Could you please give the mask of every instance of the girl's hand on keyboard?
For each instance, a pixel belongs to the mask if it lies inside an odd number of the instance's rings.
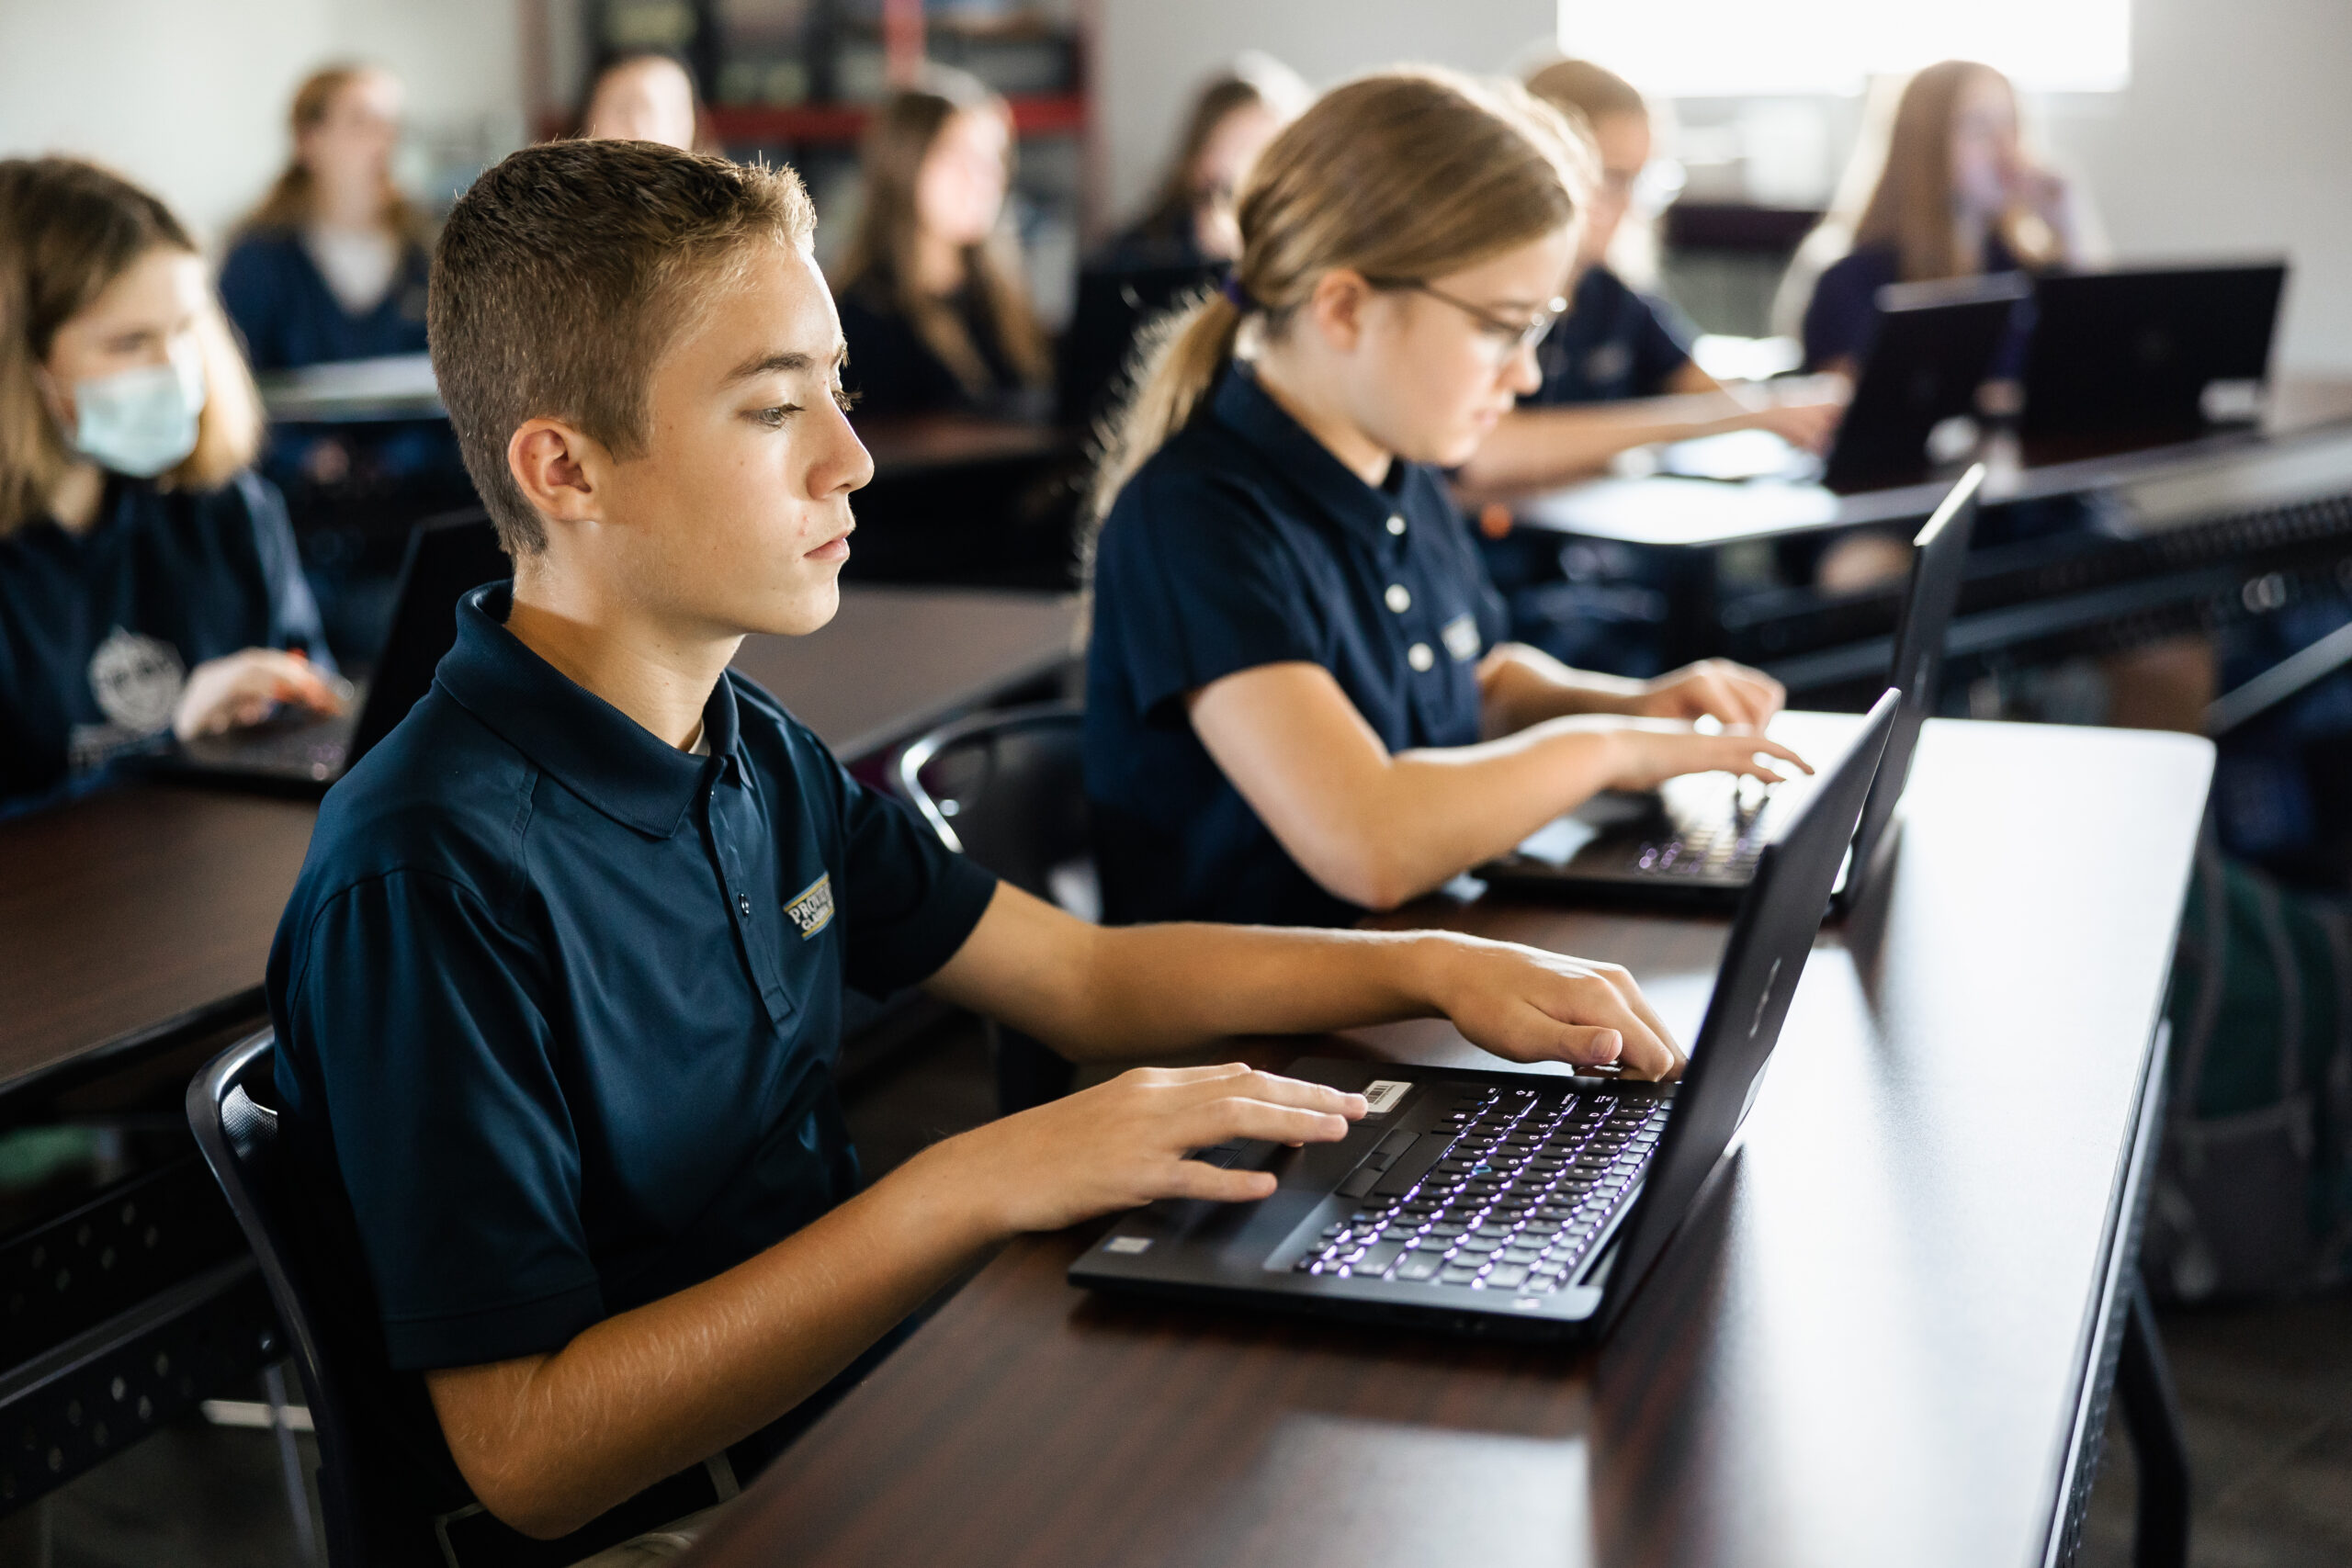
[[[1808,774],[1815,771],[1792,750],[1759,734],[1707,734],[1673,722],[1651,720],[1629,722],[1603,730],[1613,750],[1607,787],[1630,792],[1652,791],[1669,778],[1690,773],[1722,772],[1758,778],[1768,784],[1779,784],[1785,775],[1762,759],[1778,759]]]
[[[1613,1069],[1628,1077],[1655,1079],[1679,1077],[1687,1058],[1628,972],[1621,966],[1482,939],[1432,936],[1430,998],[1473,1043],[1514,1062],[1556,1061]]]
[[[1785,705],[1785,690],[1780,682],[1762,672],[1723,659],[1705,659],[1649,681],[1629,709],[1634,715],[1656,718],[1690,720],[1711,716],[1728,727],[1742,727],[1759,732]]]
[[[1274,1191],[1277,1179],[1268,1171],[1224,1169],[1186,1156],[1238,1138],[1296,1144],[1338,1141],[1367,1110],[1363,1096],[1230,1064],[1193,1068],[1136,1068],[1102,1084],[984,1125],[927,1151],[927,1163],[935,1168],[944,1159],[958,1168],[950,1179],[978,1203],[998,1235],[1058,1229],[1080,1221],[1168,1197],[1237,1201],[1261,1199]]]

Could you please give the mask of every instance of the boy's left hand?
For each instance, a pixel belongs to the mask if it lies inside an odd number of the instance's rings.
[[[1761,731],[1785,705],[1785,689],[1778,681],[1759,671],[1724,659],[1705,659],[1650,680],[1634,703],[1631,711],[1638,716],[1690,720],[1711,716],[1726,726]]]
[[[1679,1077],[1688,1058],[1626,970],[1620,966],[1485,939],[1447,935],[1434,939],[1430,998],[1472,1043],[1505,1059],[1527,1063],[1555,1061],[1587,1066],[1610,1066],[1627,1077],[1657,1080]]]

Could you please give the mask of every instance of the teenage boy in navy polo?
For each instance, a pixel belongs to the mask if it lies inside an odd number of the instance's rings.
[[[356,1292],[384,1396],[372,1404],[417,1516],[470,1540],[485,1520],[589,1551],[617,1534],[616,1506],[711,1460],[757,1463],[794,1429],[798,1407],[995,1242],[1172,1194],[1244,1201],[1272,1191],[1273,1178],[1188,1162],[1185,1151],[1240,1135],[1307,1142],[1340,1136],[1360,1099],[1238,1066],[1141,1071],[937,1145],[862,1192],[831,1079],[843,984],[882,993],[915,983],[1087,1058],[1143,1056],[1245,1032],[1297,1032],[1439,1012],[1499,1055],[1675,1071],[1677,1050],[1622,970],[1456,936],[1082,925],[944,852],[903,809],[856,784],[776,700],[727,668],[746,632],[809,633],[831,616],[853,525],[848,498],[873,471],[838,403],[841,328],[808,248],[814,216],[795,176],[639,143],[571,141],[527,149],[486,174],[456,207],[439,247],[430,315],[436,372],[471,471],[515,564],[514,581],[473,592],[432,693],[329,796],[268,971],[288,1143],[356,1222]]]

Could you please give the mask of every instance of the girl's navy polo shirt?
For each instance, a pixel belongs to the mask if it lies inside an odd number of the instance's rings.
[[[1637,293],[1604,265],[1593,265],[1580,276],[1568,309],[1537,347],[1537,359],[1544,381],[1538,391],[1525,401],[1532,406],[1576,405],[1653,397],[1668,392],[1672,378],[1689,360],[1695,330],[1668,303]]]
[[[76,535],[44,518],[0,537],[0,810],[50,792],[77,768],[93,766],[167,727],[187,673],[202,662],[252,647],[299,648],[324,660],[319,615],[279,495],[267,482],[246,471],[214,491],[163,491],[150,481],[110,477],[93,526]]]
[[[1894,244],[1873,243],[1857,246],[1821,272],[1804,316],[1801,330],[1806,369],[1817,370],[1841,359],[1861,364],[1875,333],[1880,289],[1901,281],[1900,257]],[[2009,337],[1996,356],[1992,374],[1997,379],[2021,374],[2030,311],[2017,313]],[[2021,264],[1996,233],[1986,238],[1981,272],[1987,276],[2019,271]]]
[[[858,1169],[833,1085],[843,986],[885,995],[930,976],[962,946],[994,893],[991,876],[947,851],[899,804],[862,786],[767,693],[730,671],[705,707],[707,758],[673,750],[531,653],[502,625],[512,590],[498,583],[460,601],[457,640],[425,698],[329,794],[270,958],[266,986],[278,1040],[277,1081],[291,1150],[330,1204],[346,1198],[360,1255],[329,1298],[360,1303],[350,1341],[370,1346],[393,1450],[419,1457],[406,1485],[434,1513],[466,1501],[414,1373],[557,1350],[591,1324],[707,1280],[777,1242],[854,1192]]]
[[[356,317],[345,311],[297,233],[263,231],[243,238],[229,251],[219,283],[223,303],[243,337],[254,368],[265,372],[300,367],[322,363],[425,352],[429,257],[422,245],[405,245],[390,288],[374,308]]]
[[[1245,366],[1229,369],[1203,410],[1141,468],[1113,505],[1096,545],[1084,741],[1085,783],[1095,810],[1106,917],[1116,921],[1193,919],[1281,924],[1348,924],[1364,911],[1322,888],[1298,866],[1222,773],[1190,727],[1184,696],[1227,675],[1262,665],[1300,660],[1327,668],[1389,750],[1474,744],[1482,734],[1476,662],[1503,635],[1503,609],[1438,473],[1398,460],[1382,486],[1367,485],[1272,400]]]

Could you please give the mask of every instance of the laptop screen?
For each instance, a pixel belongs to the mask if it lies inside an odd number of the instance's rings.
[[[1606,1286],[1605,1316],[1621,1309],[1679,1225],[1736,1133],[1748,1110],[1826,909],[1831,889],[1894,725],[1903,694],[1892,688],[1880,698],[1843,755],[1762,854],[1734,924],[1709,1007],[1691,1050],[1691,1058],[1640,1197],[1623,1227]]]
[[[458,601],[469,589],[512,575],[512,568],[485,513],[477,510],[421,522],[412,533],[388,637],[345,756],[345,770],[387,735],[430,688],[436,668],[455,642],[455,611]]]

